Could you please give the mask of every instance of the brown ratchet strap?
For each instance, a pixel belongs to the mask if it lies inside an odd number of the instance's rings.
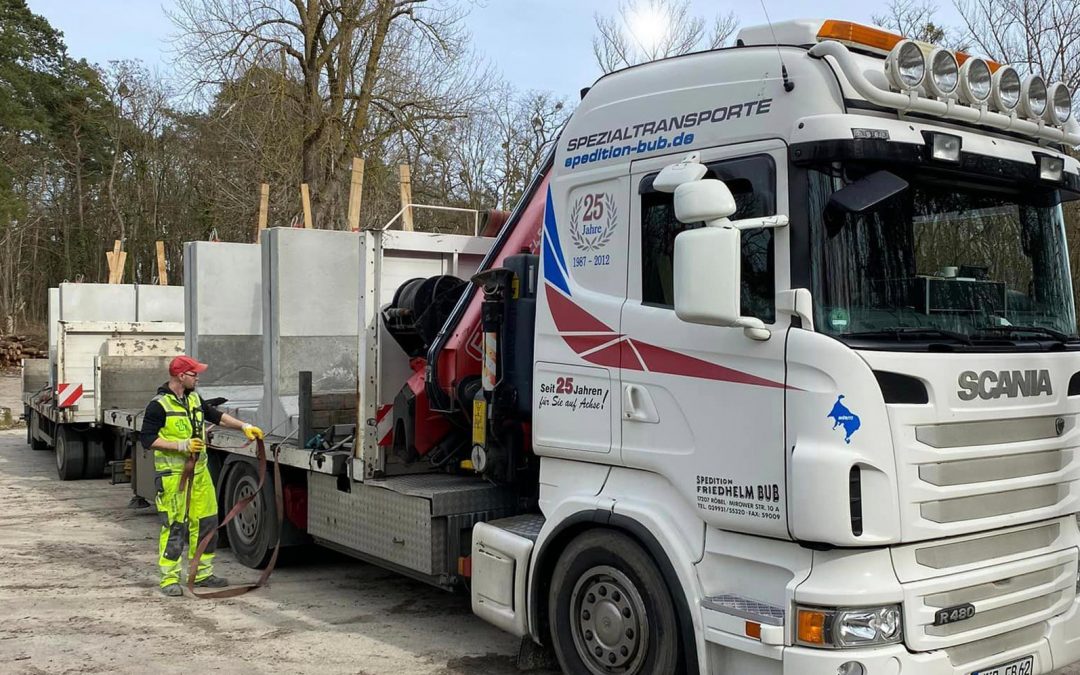
[[[283,523],[283,496],[278,455],[278,448],[274,446],[274,460],[273,464],[274,480],[275,505],[277,524],[277,536],[270,560],[255,583],[230,587],[217,591],[199,592],[194,589],[195,578],[201,558],[215,533],[226,526],[237,514],[245,509],[260,494],[265,481],[267,460],[264,441],[256,438],[256,453],[258,461],[258,475],[257,486],[251,495],[243,498],[233,506],[215,529],[202,537],[191,561],[187,578],[187,589],[196,597],[203,599],[222,599],[240,596],[265,585],[274,569],[279,554],[281,534]],[[189,518],[192,487],[197,454],[191,454],[186,462],[179,486],[181,491],[186,491],[185,524]]]

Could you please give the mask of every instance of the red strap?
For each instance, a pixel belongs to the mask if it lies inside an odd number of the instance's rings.
[[[274,569],[280,548],[280,536],[283,524],[283,496],[278,455],[278,448],[274,446],[274,460],[273,464],[274,478],[275,505],[278,536],[268,564],[255,583],[237,586],[217,591],[199,592],[194,589],[195,578],[201,558],[215,533],[222,528],[253,501],[256,496],[260,494],[265,481],[267,460],[264,442],[261,438],[256,440],[258,467],[258,476],[257,485],[253,493],[237,502],[214,530],[205,534],[200,541],[194,556],[191,561],[187,578],[187,588],[196,597],[203,599],[220,599],[240,596],[265,585]],[[187,477],[187,510],[190,511],[191,487],[194,471],[194,461],[190,459],[181,479],[181,488],[185,485],[184,477]],[[189,514],[185,513],[185,523]]]

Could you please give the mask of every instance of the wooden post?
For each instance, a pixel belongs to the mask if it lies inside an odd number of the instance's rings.
[[[121,258],[121,240],[115,240],[113,250],[106,252],[107,263],[108,267],[108,283],[112,284],[119,283],[116,279],[118,272],[118,268]]]
[[[156,242],[157,261],[159,277],[159,285],[168,285],[167,272],[164,242],[160,240]]]
[[[413,231],[414,227],[411,207],[412,201],[410,166],[406,164],[399,165],[401,205],[404,210],[402,217],[402,229],[406,231]]]
[[[354,232],[359,232],[359,223],[365,163],[363,159],[354,157],[352,161],[352,167],[351,182],[348,206],[348,222],[350,230]]]
[[[114,283],[118,284],[122,284],[125,270],[126,259],[128,255],[126,251],[121,251],[119,254],[116,272],[116,278]]]
[[[311,208],[309,189],[308,183],[301,183],[301,193],[304,217],[304,225],[305,229],[312,229],[313,227]]]
[[[258,221],[255,242],[259,243],[261,239],[261,233],[267,227],[268,213],[269,189],[269,184],[263,182],[260,187],[260,203]]]

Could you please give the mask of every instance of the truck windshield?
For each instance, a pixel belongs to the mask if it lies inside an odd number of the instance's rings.
[[[1009,192],[993,191],[983,185],[946,181],[924,173],[898,172],[888,177],[894,190],[890,197],[856,213],[833,195],[859,177],[887,167],[843,171],[834,169],[809,171],[809,211],[815,322],[819,330],[843,339],[887,344],[908,343],[949,343],[969,348],[985,344],[1016,344],[1022,341],[1073,341],[1077,330],[1062,211],[1056,191],[1033,189]],[[896,178],[908,185],[895,192]]]

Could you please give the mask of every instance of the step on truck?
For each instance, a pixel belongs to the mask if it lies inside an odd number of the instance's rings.
[[[1001,64],[845,21],[817,20],[743,29],[736,47],[659,60],[602,77],[584,95],[542,170],[473,274],[453,273],[437,247],[401,266],[381,256],[394,231],[361,233],[358,275],[343,275],[333,289],[293,300],[323,305],[334,293],[354,296],[357,318],[355,425],[318,424],[302,369],[282,373],[297,380],[296,429],[271,439],[281,452],[287,522],[312,540],[443,587],[468,586],[476,615],[553,651],[565,673],[834,675],[1034,675],[1080,660],[1080,608],[1077,597],[1080,355],[1062,204],[1080,197],[1080,164],[1064,151],[1080,142],[1068,89]],[[273,538],[269,491],[236,528],[260,565]],[[251,485],[250,458],[222,450],[224,467],[229,485]],[[264,310],[289,312],[283,301],[264,295]],[[263,256],[263,280],[277,275],[272,257]],[[416,275],[420,259],[440,269]],[[223,431],[213,445],[237,445]]]
[[[48,330],[49,342],[48,359],[26,359],[23,363],[23,415],[27,428],[27,443],[35,450],[54,450],[59,479],[101,478],[107,471],[115,482],[126,482],[133,470],[123,460],[134,459],[144,407],[159,385],[167,379],[167,361],[184,352],[183,297],[182,286],[64,283],[49,291]]]

